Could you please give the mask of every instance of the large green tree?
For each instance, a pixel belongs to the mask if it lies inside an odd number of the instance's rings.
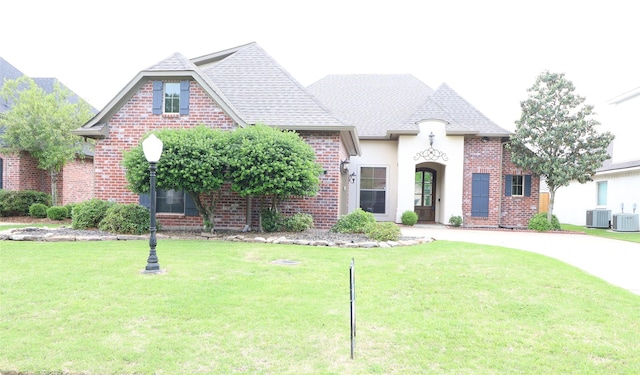
[[[163,151],[157,166],[157,188],[166,190],[173,189],[185,191],[193,200],[205,224],[205,229],[212,230],[214,221],[215,211],[219,196],[219,192],[225,181],[225,174],[228,163],[226,151],[228,137],[225,132],[210,129],[204,126],[199,126],[193,129],[167,129],[156,131],[155,135],[163,141]],[[144,156],[141,144],[132,149],[124,152],[123,161],[126,171],[126,178],[129,184],[129,189],[136,193],[148,193],[150,188],[149,165]]]
[[[556,73],[544,71],[537,78],[533,86],[528,89],[528,99],[521,102],[521,117],[516,123],[516,129],[509,146],[512,152],[512,161],[518,167],[529,170],[545,179],[550,191],[549,209],[546,217],[551,222],[556,191],[561,187],[566,186],[573,181],[584,183],[591,180],[596,171],[608,157],[607,149],[614,137],[610,132],[599,133],[596,128],[600,124],[594,117],[594,107],[585,103],[585,98],[575,93],[575,85],[565,77],[564,73]]]
[[[244,197],[256,196],[261,200],[270,199],[270,209],[276,212],[279,202],[291,196],[307,196],[316,194],[319,186],[320,165],[315,162],[315,153],[312,147],[307,144],[294,132],[280,130],[263,125],[255,125],[232,131],[213,130],[203,126],[192,129],[161,130],[154,133],[163,141],[164,150],[157,166],[157,188],[184,190],[190,195],[204,220],[206,228],[213,230],[215,210],[220,190],[225,182],[231,182],[231,189]],[[136,193],[145,193],[149,191],[149,178],[148,163],[145,159],[141,144],[124,153],[123,161],[130,190]],[[208,196],[206,203],[201,199]]]
[[[232,189],[242,196],[258,196],[261,200],[270,199],[269,209],[277,212],[279,203],[284,199],[293,196],[311,196],[316,195],[319,187],[319,177],[322,172],[321,166],[317,163],[314,149],[309,145],[295,132],[282,130],[261,124],[239,129],[231,133],[230,148],[230,154],[234,156],[230,163],[230,176],[232,183]]]
[[[50,94],[36,84],[33,79],[24,76],[14,80],[5,81],[0,94],[10,105],[11,109],[0,116],[0,125],[5,131],[2,137],[2,151],[6,153],[18,153],[23,151],[27,152],[38,161],[38,167],[49,172],[51,179],[52,204],[57,206],[57,188],[58,174],[64,165],[75,158],[78,153],[82,152],[82,145],[77,136],[73,135],[70,131],[81,126],[92,117],[91,106],[81,99],[74,103],[69,100],[73,94],[68,90],[56,82]]]

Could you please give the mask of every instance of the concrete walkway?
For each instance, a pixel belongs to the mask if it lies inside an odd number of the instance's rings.
[[[411,227],[403,226],[402,231],[403,235],[412,236],[424,236],[431,237],[437,240],[448,240],[500,246],[533,252],[554,258],[579,268],[612,284],[626,289],[640,296],[640,244],[631,242],[607,239],[581,234],[504,231],[460,229],[451,228],[441,225],[416,225]]]

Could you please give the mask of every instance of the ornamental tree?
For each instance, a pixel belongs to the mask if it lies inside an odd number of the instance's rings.
[[[266,199],[270,200],[269,209],[273,212],[277,212],[279,203],[284,199],[293,196],[316,196],[319,186],[319,177],[322,171],[321,167],[316,161],[315,151],[296,133],[266,126],[262,124],[257,125],[238,129],[230,134],[229,154],[234,156],[230,159],[229,174],[232,185],[232,189],[242,196],[256,196],[260,198],[261,205],[260,214],[262,214],[262,204]]]
[[[566,186],[573,181],[584,183],[591,180],[596,170],[610,157],[607,153],[607,149],[614,136],[609,132],[598,133],[596,127],[601,124],[593,118],[595,114],[592,105],[585,104],[585,99],[574,93],[575,87],[572,82],[566,79],[564,73],[553,73],[545,70],[537,78],[533,86],[527,90],[529,94],[528,99],[521,102],[522,115],[516,123],[516,129],[509,146],[512,152],[512,161],[518,167],[529,170],[545,179],[549,188],[550,198],[547,220],[551,222],[556,191],[561,187]]]
[[[157,188],[167,190],[172,189],[185,191],[193,200],[204,222],[206,230],[213,230],[215,210],[219,197],[220,190],[225,181],[225,172],[228,162],[225,150],[227,141],[227,133],[202,126],[191,129],[166,129],[153,132],[163,141],[163,151],[157,166]],[[149,165],[144,156],[141,143],[137,146],[124,152],[123,159],[129,189],[136,193],[148,193],[150,186]],[[206,195],[210,200],[202,200]]]
[[[47,94],[44,89],[38,86],[33,79],[24,76],[14,80],[5,81],[0,94],[10,105],[11,109],[0,116],[0,128],[4,128],[0,143],[3,152],[10,153],[28,152],[38,163],[38,167],[49,172],[51,179],[51,185],[52,205],[57,205],[58,198],[57,189],[58,174],[64,165],[75,158],[78,153],[82,152],[82,144],[70,131],[81,126],[89,120],[92,114],[90,105],[80,98],[75,104],[70,101],[73,94],[67,89],[56,82],[51,93]]]

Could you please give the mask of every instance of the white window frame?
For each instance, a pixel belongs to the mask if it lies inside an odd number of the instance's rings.
[[[375,215],[383,216],[388,215],[389,195],[389,172],[390,168],[386,165],[360,165],[359,168],[358,182],[357,195],[357,207],[361,207],[361,193],[363,190],[368,191],[385,191],[384,211],[379,213],[371,212]],[[362,168],[385,168],[385,186],[383,190],[379,189],[362,189]]]
[[[513,174],[512,176],[511,191],[511,196],[521,197],[524,196],[524,190],[525,180],[524,175],[519,175]],[[520,188],[520,194],[516,194],[515,191],[515,187],[517,186],[521,187]],[[516,179],[518,179],[519,177],[520,183],[521,184],[516,184]]]
[[[180,93],[181,95],[180,88],[180,82],[163,82],[163,94],[162,101],[163,109],[163,113],[170,114],[179,114],[180,112]],[[173,88],[174,84],[177,90],[175,94],[177,95],[176,102],[177,106],[175,107],[175,111],[169,112],[168,112],[166,107],[167,97],[167,85],[172,85]]]

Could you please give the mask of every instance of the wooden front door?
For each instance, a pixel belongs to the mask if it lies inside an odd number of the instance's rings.
[[[414,200],[414,209],[418,216],[418,222],[424,223],[435,222],[435,199],[436,177],[436,170],[426,168],[416,170],[415,175]]]

